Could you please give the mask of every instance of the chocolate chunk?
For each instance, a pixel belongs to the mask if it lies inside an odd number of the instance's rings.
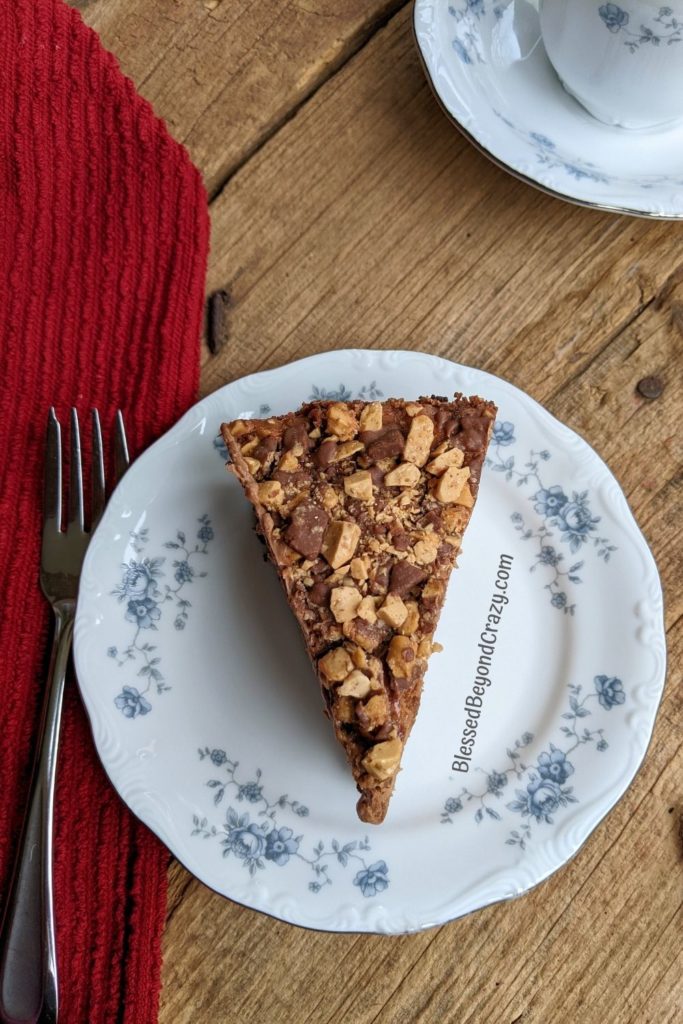
[[[253,457],[263,463],[277,448],[278,444],[278,437],[274,434],[270,434],[264,437],[253,453]]]
[[[411,545],[411,539],[409,534],[404,531],[400,531],[393,534],[392,538],[394,547],[400,551],[406,551]]]
[[[452,412],[447,409],[438,408],[434,420],[435,429],[434,446],[435,446],[450,438],[457,429],[458,422]]]
[[[404,451],[405,439],[398,427],[389,426],[377,431],[366,431],[360,434],[360,439],[366,446],[368,456],[375,461],[400,455]]]
[[[329,600],[329,594],[331,589],[330,585],[323,581],[317,581],[308,591],[308,597],[311,604],[320,607],[327,605]]]
[[[385,475],[383,470],[379,466],[373,465],[369,469],[372,480],[373,486],[377,487],[381,486]]]
[[[286,472],[279,469],[272,473],[271,479],[278,481],[285,488],[290,485],[297,493],[308,489],[304,486],[310,482],[310,474],[304,470],[297,470],[293,472]]]
[[[391,571],[389,586],[389,592],[396,593],[402,596],[406,595],[414,588],[426,580],[428,573],[407,561],[402,560],[395,562]]]
[[[308,435],[307,425],[305,419],[297,417],[292,421],[291,425],[286,428],[283,435],[283,442],[285,449],[292,449],[296,443],[300,443],[306,452],[313,444],[312,440]]]
[[[443,529],[443,522],[441,514],[438,509],[431,509],[425,516],[421,518],[420,523],[421,528],[424,529],[431,525],[436,533],[441,533]]]
[[[369,623],[360,618],[355,618],[345,625],[344,632],[351,640],[370,653],[374,652],[387,638],[391,632],[389,627],[383,621],[378,619],[375,623]]]
[[[479,451],[485,447],[489,427],[491,422],[488,417],[481,415],[473,410],[465,409],[462,414],[460,442],[466,451],[472,452]]]
[[[479,481],[481,473],[481,469],[483,464],[483,455],[477,455],[469,463],[470,475],[469,482],[472,493],[476,496]]]
[[[437,563],[440,567],[454,562],[455,549],[450,543],[443,543],[439,545],[437,552]]]
[[[327,440],[322,443],[313,457],[314,464],[320,469],[326,469],[335,459],[337,448],[337,443],[331,440]]]
[[[302,503],[293,512],[291,522],[285,533],[285,539],[289,545],[305,557],[309,559],[315,559],[319,555],[322,545],[323,537],[329,521],[329,517],[325,511],[317,506],[307,503]]]

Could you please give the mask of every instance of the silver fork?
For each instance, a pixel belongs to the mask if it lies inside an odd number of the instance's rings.
[[[52,881],[52,834],[54,789],[65,678],[71,646],[79,576],[90,535],[100,518],[106,502],[104,462],[100,422],[96,409],[92,413],[92,504],[89,530],[85,529],[79,424],[76,410],[71,410],[70,476],[66,530],[62,530],[62,462],[61,429],[53,408],[48,417],[40,584],[55,613],[55,628],[29,801],[0,933],[0,1020],[5,1024],[56,1024],[58,1016],[58,981],[55,942]],[[123,475],[129,461],[123,418],[118,412],[115,435],[115,483]]]

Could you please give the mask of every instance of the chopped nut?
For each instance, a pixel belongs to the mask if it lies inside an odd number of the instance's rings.
[[[377,618],[376,609],[376,603],[377,599],[374,597],[369,595],[364,598],[361,601],[356,612],[357,616],[367,622],[372,623],[376,622]]]
[[[340,520],[334,520],[329,525],[325,533],[322,548],[322,553],[330,565],[335,569],[349,561],[354,554],[360,538],[361,531],[357,524]]]
[[[354,587],[340,586],[332,590],[330,596],[330,608],[336,621],[340,623],[348,622],[356,616],[357,609],[362,599],[360,592]]]
[[[322,492],[321,500],[325,509],[330,510],[338,504],[339,497],[333,487],[326,485]]]
[[[357,669],[354,669],[341,684],[337,691],[338,695],[351,697],[359,699],[364,699],[371,694],[373,689],[371,681],[368,676]]]
[[[334,434],[341,440],[351,440],[358,432],[359,426],[355,414],[345,405],[341,403],[334,403],[329,406],[327,414],[327,427],[329,432]]]
[[[362,760],[362,765],[369,774],[379,781],[384,781],[392,777],[396,772],[400,762],[402,751],[401,741],[397,737],[392,739],[375,744],[368,752]]]
[[[360,416],[360,427],[362,431],[375,431],[382,429],[383,419],[383,412],[381,403],[375,402],[364,407]]]
[[[445,591],[445,584],[440,580],[433,577],[426,583],[422,593],[422,599],[427,602],[441,599]]]
[[[350,567],[351,574],[354,579],[361,582],[368,578],[368,573],[365,561],[361,558],[355,558],[351,560]]]
[[[416,415],[412,420],[406,441],[404,452],[405,460],[419,466],[423,466],[429,457],[431,445],[434,437],[434,423],[427,415]]]
[[[283,491],[282,486],[279,481],[266,481],[258,484],[258,500],[267,508],[276,508],[281,503],[283,496]]]
[[[464,485],[460,494],[456,501],[457,505],[467,508],[472,508],[474,504],[474,498],[473,498],[469,483],[466,482]]]
[[[330,651],[321,658],[318,663],[318,667],[323,676],[330,682],[341,682],[348,676],[353,669],[353,664],[350,654],[342,647],[337,647]]]
[[[441,454],[449,449],[449,441],[444,441],[432,449],[432,455],[436,456]]]
[[[405,407],[405,411],[410,417],[414,417],[420,414],[423,410],[422,406],[416,403],[408,403]]]
[[[359,452],[364,450],[364,445],[358,441],[345,441],[338,445],[333,457],[332,462],[338,462],[357,454]]]
[[[260,462],[256,459],[250,457],[246,457],[245,462],[250,473],[254,476],[262,467]]]
[[[431,647],[433,653],[440,653],[444,650],[443,645],[437,642],[432,642]]]
[[[258,447],[259,443],[259,438],[254,438],[242,445],[240,449],[243,456],[249,455]]]
[[[355,719],[355,701],[350,697],[341,695],[334,701],[335,715],[336,719],[341,723],[352,723]]]
[[[443,510],[442,517],[442,521],[445,529],[448,533],[455,534],[461,530],[462,524],[462,513],[457,507],[448,507]]]
[[[417,657],[425,659],[429,658],[433,650],[433,646],[429,638],[425,638],[420,641],[417,650]]]
[[[321,438],[321,431],[319,427],[317,427],[312,430],[308,433],[308,437],[315,440]]]
[[[405,636],[399,634],[393,636],[391,640],[386,658],[388,666],[393,675],[396,679],[409,679],[412,671],[412,662],[414,662],[416,646],[415,641]]]
[[[407,608],[399,595],[394,593],[389,593],[384,602],[377,612],[378,617],[395,629],[399,628],[404,622],[408,614]]]
[[[464,485],[469,477],[470,472],[469,467],[459,468],[451,465],[438,480],[434,492],[436,499],[443,503],[454,503],[460,495]]]
[[[386,486],[411,487],[418,483],[420,475],[418,467],[414,464],[410,462],[406,462],[393,469],[384,476],[384,483]]]
[[[292,450],[285,452],[282,456],[278,465],[278,469],[283,472],[295,472],[299,467],[299,462]]]
[[[417,602],[408,600],[405,604],[407,615],[399,630],[404,635],[410,635],[415,633],[419,626],[419,612]]]
[[[422,565],[426,565],[430,564],[436,560],[439,544],[439,537],[433,533],[423,533],[420,539],[413,545],[413,551],[417,562]]]
[[[366,703],[356,707],[356,715],[359,722],[366,732],[372,732],[379,728],[387,722],[389,715],[389,703],[386,694],[383,693],[372,696]]]
[[[367,668],[368,664],[367,655],[363,649],[354,644],[348,646],[349,653],[356,668],[363,669]]]
[[[277,564],[286,566],[293,565],[302,558],[301,554],[287,544],[281,541],[275,541],[274,546]]]
[[[462,467],[464,456],[464,452],[458,448],[452,448],[439,454],[428,463],[426,467],[427,471],[433,475],[439,476],[452,466],[456,468]]]
[[[344,477],[344,490],[350,497],[369,502],[373,501],[373,495],[372,476],[368,470],[360,470]]]
[[[238,437],[248,432],[252,427],[248,424],[241,420],[238,420],[229,425],[230,432],[234,437]]]

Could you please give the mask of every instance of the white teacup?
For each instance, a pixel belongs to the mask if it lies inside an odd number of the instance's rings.
[[[603,122],[628,128],[645,128],[663,124],[683,117],[683,0],[667,5],[649,0],[623,0],[619,3],[606,3],[601,0],[540,0],[540,21],[543,40],[548,56],[566,89],[594,116]]]

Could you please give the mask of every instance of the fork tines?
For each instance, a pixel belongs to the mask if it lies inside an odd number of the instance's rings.
[[[62,488],[63,484],[61,426],[53,406],[49,412],[48,419],[44,495],[44,527],[46,531],[62,531]],[[67,527],[73,526],[81,532],[85,531],[85,523],[82,458],[79,417],[76,409],[72,408],[70,414],[70,446]],[[91,412],[91,501],[89,533],[95,528],[104,510],[106,499],[104,452],[99,412],[94,408]],[[129,465],[129,456],[123,416],[119,410],[116,417],[114,436],[114,483],[118,482]]]

